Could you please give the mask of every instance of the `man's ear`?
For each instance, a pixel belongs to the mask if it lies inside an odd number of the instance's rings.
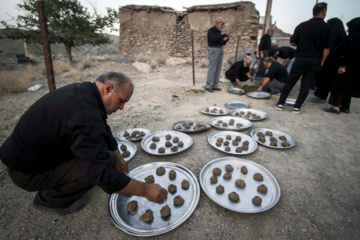
[[[104,87],[104,94],[108,94],[112,92],[114,89],[114,85],[111,83],[106,83]]]

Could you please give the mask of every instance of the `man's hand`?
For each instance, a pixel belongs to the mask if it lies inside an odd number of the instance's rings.
[[[346,67],[342,66],[340,66],[337,73],[340,74],[342,74],[346,72]]]
[[[119,150],[118,150],[114,151],[114,152],[116,156],[117,162],[116,169],[119,171],[124,172],[122,173],[127,174],[129,173],[128,164],[123,158]]]
[[[168,191],[157,184],[146,184],[146,188],[144,197],[148,199],[150,201],[160,203],[165,202],[163,201],[168,199],[167,198]]]
[[[261,92],[262,91],[262,87],[260,86],[257,90],[257,92]]]

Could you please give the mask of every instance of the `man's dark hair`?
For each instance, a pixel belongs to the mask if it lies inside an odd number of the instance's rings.
[[[313,8],[313,16],[318,16],[323,10],[327,10],[327,3],[323,2],[319,3],[317,3]]]
[[[125,85],[129,83],[133,91],[134,86],[130,78],[126,75],[120,72],[116,72],[110,71],[111,72],[107,72],[99,76],[95,81],[96,82],[101,82],[99,83],[105,84],[109,82],[113,82],[115,86],[115,92],[116,92],[122,89]]]
[[[266,57],[263,61],[267,63],[273,63],[274,61],[275,60],[271,57]]]
[[[275,53],[280,50],[277,50],[279,49],[273,48],[269,50],[268,54],[270,57],[274,57]]]

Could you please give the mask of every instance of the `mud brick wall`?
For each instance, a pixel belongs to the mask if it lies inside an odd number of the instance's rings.
[[[259,13],[252,2],[238,2],[229,4],[206,5],[196,6],[188,8],[183,12],[177,12],[171,8],[154,6],[127,5],[119,9],[120,31],[120,40],[119,45],[120,53],[126,56],[166,53],[170,56],[181,57],[191,57],[192,52],[192,33],[194,38],[194,51],[196,59],[201,59],[207,56],[207,30],[214,25],[216,18],[220,16],[224,18],[226,22],[223,32],[228,31],[232,33],[229,41],[224,48],[225,57],[231,57],[235,56],[237,41],[239,35],[239,54],[242,50],[242,47],[256,47],[259,25]]]

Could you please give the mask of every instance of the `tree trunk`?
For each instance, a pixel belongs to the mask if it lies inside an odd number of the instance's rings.
[[[64,44],[65,46],[65,51],[66,57],[68,61],[68,63],[72,65],[73,63],[73,61],[71,53],[72,45],[70,44]]]

